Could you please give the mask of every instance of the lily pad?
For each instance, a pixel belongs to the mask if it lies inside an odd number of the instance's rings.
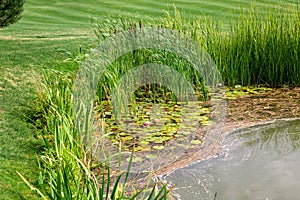
[[[164,149],[164,146],[153,146],[152,148],[155,150],[160,150]]]
[[[214,122],[211,121],[201,121],[201,124],[205,126],[213,125],[211,124]]]
[[[133,149],[134,152],[141,151],[150,151],[151,149],[151,147],[147,145],[140,145],[142,146],[138,146]]]
[[[149,143],[149,141],[142,141],[138,144],[143,145],[148,145]]]
[[[153,143],[158,144],[163,144],[165,141],[161,138],[155,138],[157,139],[153,140]]]
[[[209,117],[205,116],[200,116],[199,119],[201,121],[208,121],[209,119]]]
[[[149,154],[148,153],[145,157],[149,159],[156,159],[157,157],[157,155]]]
[[[200,140],[193,140],[192,139],[191,144],[196,145],[198,145],[202,143]]]
[[[126,137],[122,137],[120,138],[124,141],[129,141],[133,140],[134,137],[132,136],[124,136]]]

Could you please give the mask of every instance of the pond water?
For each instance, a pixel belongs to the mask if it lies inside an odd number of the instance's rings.
[[[300,120],[295,120],[291,121],[282,121],[270,124],[256,126],[233,132],[226,136],[222,145],[223,148],[219,155],[204,161],[198,162],[177,170],[166,177],[166,180],[175,187],[173,191],[175,199],[190,200],[213,200],[216,195],[216,200],[281,200],[285,199],[290,200],[295,200],[300,198],[300,173],[299,169],[300,163]]]

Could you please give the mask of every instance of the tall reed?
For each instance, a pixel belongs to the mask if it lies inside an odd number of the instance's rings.
[[[253,5],[249,10],[241,10],[239,20],[232,20],[231,24],[225,26],[207,16],[198,16],[195,18],[186,18],[175,8],[173,13],[166,13],[165,17],[158,20],[151,20],[147,22],[143,22],[146,26],[165,28],[176,30],[199,43],[212,57],[216,63],[225,83],[230,86],[238,84],[245,85],[258,85],[263,84],[269,86],[296,85],[300,86],[300,62],[299,58],[300,50],[300,20],[299,5],[283,3],[280,2],[275,5],[270,5],[270,8],[258,8]],[[115,73],[125,73],[128,69],[124,61],[140,64],[143,62],[149,62],[154,55],[160,55],[154,61],[168,64],[173,63],[182,63],[175,69],[187,77],[195,77],[200,80],[199,74],[195,74],[188,62],[181,62],[178,56],[164,56],[163,52],[149,50],[132,54],[115,63],[116,67],[111,66],[107,71],[107,77],[100,82],[106,83],[113,80],[116,81],[119,76]],[[95,20],[96,28],[95,32],[100,41],[117,32],[139,27],[140,22],[121,18],[102,21]],[[103,88],[107,87],[107,83],[101,87]]]
[[[205,96],[206,92],[203,82],[203,79],[195,68],[193,68],[191,64],[178,55],[163,49],[138,49],[121,56],[114,61],[101,75],[97,92],[99,100],[110,98],[109,97],[123,75],[138,66],[146,64],[162,64],[173,68],[183,75],[185,79],[194,84],[196,90],[201,90]],[[150,22],[135,21],[135,20],[121,18],[107,19],[103,21],[94,19],[95,29],[95,33],[98,38],[99,44],[109,37],[113,36],[126,31],[131,31],[138,30],[145,27],[153,26]],[[157,91],[162,92],[164,96],[170,88],[164,88],[164,86],[159,83],[151,84],[147,87],[143,87],[145,94],[149,93],[153,94]],[[155,71],[151,72],[153,77],[164,76],[164,74],[157,74],[160,72]],[[173,94],[171,98],[176,101],[177,99]],[[163,26],[155,25],[158,30]]]
[[[42,80],[41,80],[39,93],[37,101],[37,106],[43,129],[38,136],[44,140],[44,151],[39,157],[40,169],[39,188],[35,187],[27,181],[21,173],[18,173],[21,177],[36,194],[43,199],[63,199],[102,200],[131,199],[138,199],[139,195],[144,195],[146,199],[166,199],[167,190],[164,185],[159,190],[155,184],[152,188],[137,189],[135,193],[130,193],[126,190],[129,188],[128,175],[130,171],[130,164],[124,180],[120,181],[123,174],[117,175],[115,179],[112,179],[110,172],[109,164],[101,161],[94,161],[91,155],[91,150],[85,150],[81,139],[77,134],[74,123],[71,97],[72,95],[72,76],[62,74],[56,71],[46,71]]]
[[[229,27],[225,28],[218,22],[204,16],[200,16],[194,19],[186,19],[175,9],[173,16],[168,14],[166,18],[162,19],[162,24],[168,28],[176,28],[183,31],[208,51],[215,61],[222,74],[224,82],[231,86],[236,84],[247,85],[255,85],[264,84],[268,86],[273,86],[292,85],[290,86],[300,85],[300,63],[299,59],[300,49],[300,22],[299,5],[292,5],[283,3],[279,3],[268,8],[257,8],[253,6],[248,10],[241,10],[239,19],[236,21],[232,21]]]

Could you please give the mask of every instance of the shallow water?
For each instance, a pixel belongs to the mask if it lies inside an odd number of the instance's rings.
[[[175,171],[166,178],[170,183],[175,185],[174,193],[178,196],[176,199],[191,200],[214,199],[214,194],[218,199],[229,200],[293,200],[300,199],[300,174],[299,170],[300,162],[300,120],[285,122],[277,122],[272,124],[254,127],[231,133],[226,137],[223,143],[223,149],[218,156],[205,161],[201,161]]]

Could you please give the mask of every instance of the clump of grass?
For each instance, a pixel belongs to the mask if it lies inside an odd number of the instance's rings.
[[[174,15],[168,14],[166,18],[162,19],[160,23],[167,28],[178,29],[199,43],[203,48],[205,48],[215,61],[219,69],[222,74],[223,80],[227,85],[231,86],[239,84],[242,85],[258,85],[263,84],[271,87],[287,85],[293,86],[300,85],[300,63],[299,59],[300,47],[300,22],[299,5],[289,5],[279,3],[268,8],[257,8],[253,4],[249,12],[241,10],[239,19],[231,22],[230,26],[226,28],[222,27],[220,23],[204,16],[200,16],[194,19],[185,19],[175,8]]]
[[[72,105],[72,76],[62,74],[56,71],[46,71],[41,82],[41,86],[38,101],[40,110],[41,122],[44,128],[38,136],[44,141],[44,150],[43,154],[39,156],[40,169],[39,188],[33,186],[19,173],[21,177],[36,194],[43,199],[81,199],[85,200],[90,199],[102,200],[127,199],[137,199],[139,195],[144,195],[146,199],[165,199],[168,192],[165,186],[158,190],[156,184],[152,188],[143,188],[146,190],[138,190],[134,193],[128,193],[128,176],[130,169],[130,165],[123,181],[121,181],[123,174],[118,175],[114,180],[112,178],[108,164],[100,163],[93,160],[91,150],[85,149],[81,140],[76,131],[74,123]]]
[[[300,62],[299,58],[300,50],[300,22],[299,5],[291,4],[284,4],[280,2],[267,8],[261,8],[257,7],[253,4],[250,11],[241,10],[239,20],[232,20],[230,25],[225,27],[218,21],[212,19],[206,16],[199,16],[195,18],[186,18],[175,8],[173,14],[167,13],[166,16],[158,20],[151,20],[143,26],[147,27],[155,27],[176,30],[181,34],[194,40],[209,53],[216,63],[219,70],[222,74],[223,81],[229,86],[240,85],[265,85],[271,87],[287,85],[293,86],[300,85]],[[119,59],[106,70],[107,76],[101,79],[100,86],[102,90],[109,91],[108,85],[101,85],[101,82],[105,83],[115,81],[123,74],[133,67],[148,62],[156,62],[163,63],[168,65],[173,64],[175,69],[181,73],[193,83],[201,83],[201,76],[193,71],[190,63],[175,55],[166,55],[164,51],[150,50],[136,51]],[[100,42],[110,36],[126,30],[135,29],[140,29],[142,22],[120,18],[103,21],[96,21],[96,34]]]
[[[299,55],[300,51],[300,44],[299,40],[300,32],[300,16],[297,7],[292,7],[290,14],[283,11],[289,8],[278,5],[271,10],[262,10],[264,14],[252,7],[249,14],[242,13],[239,21],[232,25],[229,35],[224,40],[224,47],[228,50],[228,54],[223,55],[225,66],[224,66],[227,82],[231,84],[239,83],[244,85],[257,84],[266,84],[270,86],[279,86],[284,84],[293,85],[299,85],[300,81],[299,77],[300,67]]]
[[[138,49],[121,56],[114,61],[103,73],[100,78],[97,93],[99,100],[108,99],[112,92],[123,75],[138,66],[141,66],[145,64],[162,64],[171,67],[180,73],[185,79],[194,84],[195,90],[202,91],[205,99],[207,92],[204,87],[203,79],[194,67],[186,60],[178,55],[163,49]],[[95,29],[95,33],[98,38],[99,44],[109,37],[113,36],[126,31],[131,31],[133,32],[138,31],[144,27],[155,26],[150,24],[150,22],[145,22],[122,18],[118,18],[114,19],[107,19],[103,21],[94,19]],[[164,95],[168,93],[168,88],[164,88],[164,86],[158,83],[150,84],[146,87],[143,87],[145,94],[154,95],[158,91]],[[153,71],[152,77],[163,76],[165,74],[159,74],[157,71]],[[173,94],[171,100],[177,101],[177,97]],[[158,30],[161,28],[159,25]]]

